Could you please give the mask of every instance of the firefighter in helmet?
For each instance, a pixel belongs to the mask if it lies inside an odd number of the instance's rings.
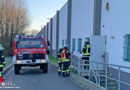
[[[61,75],[62,62],[61,54],[63,49],[62,46],[60,46],[57,57],[58,57],[58,74]]]
[[[3,83],[4,81],[2,74],[3,69],[5,65],[5,59],[3,53],[4,48],[3,48],[1,44],[0,45],[0,82]]]
[[[84,46],[82,50],[83,55],[82,58],[84,60],[88,60],[84,62],[86,63],[84,64],[89,64],[90,52],[90,40],[91,39],[87,38],[86,37]],[[87,69],[86,65],[85,67],[84,65],[84,69]],[[88,68],[89,70],[89,65]]]
[[[63,50],[62,51],[62,55],[61,53],[63,65],[62,64],[63,68],[62,66],[63,69],[62,72],[62,76],[64,76],[68,75],[69,77],[70,69],[70,56],[71,54],[69,50],[68,49],[67,45],[65,45]]]

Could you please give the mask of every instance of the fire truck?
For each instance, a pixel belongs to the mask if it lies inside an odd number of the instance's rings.
[[[28,36],[16,35],[15,39],[14,37],[13,48],[13,58],[14,68],[14,72],[15,74],[19,74],[21,69],[23,68],[21,67],[28,66],[34,67],[36,66],[40,66],[40,70],[41,69],[43,73],[47,73],[48,69],[48,62],[47,49],[46,45],[47,47],[45,40],[45,38],[43,38],[40,36]]]

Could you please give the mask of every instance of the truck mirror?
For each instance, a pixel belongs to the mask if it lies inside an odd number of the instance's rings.
[[[50,46],[50,42],[48,41],[47,40],[47,45]]]

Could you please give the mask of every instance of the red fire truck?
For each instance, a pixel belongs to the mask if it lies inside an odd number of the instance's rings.
[[[13,58],[14,68],[14,72],[15,74],[19,74],[21,69],[21,67],[28,66],[40,66],[40,70],[41,68],[43,73],[47,73],[48,69],[48,64],[47,49],[45,39],[39,36],[26,36],[16,35],[16,36],[13,43]]]

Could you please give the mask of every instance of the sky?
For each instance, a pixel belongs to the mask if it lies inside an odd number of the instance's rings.
[[[41,30],[41,27],[45,26],[48,21],[49,23],[49,19],[53,17],[56,13],[56,11],[61,9],[63,5],[68,1],[66,0],[24,0],[26,1],[29,13],[29,17],[30,23],[29,27],[26,29],[30,30],[34,30],[33,29],[37,30]]]

